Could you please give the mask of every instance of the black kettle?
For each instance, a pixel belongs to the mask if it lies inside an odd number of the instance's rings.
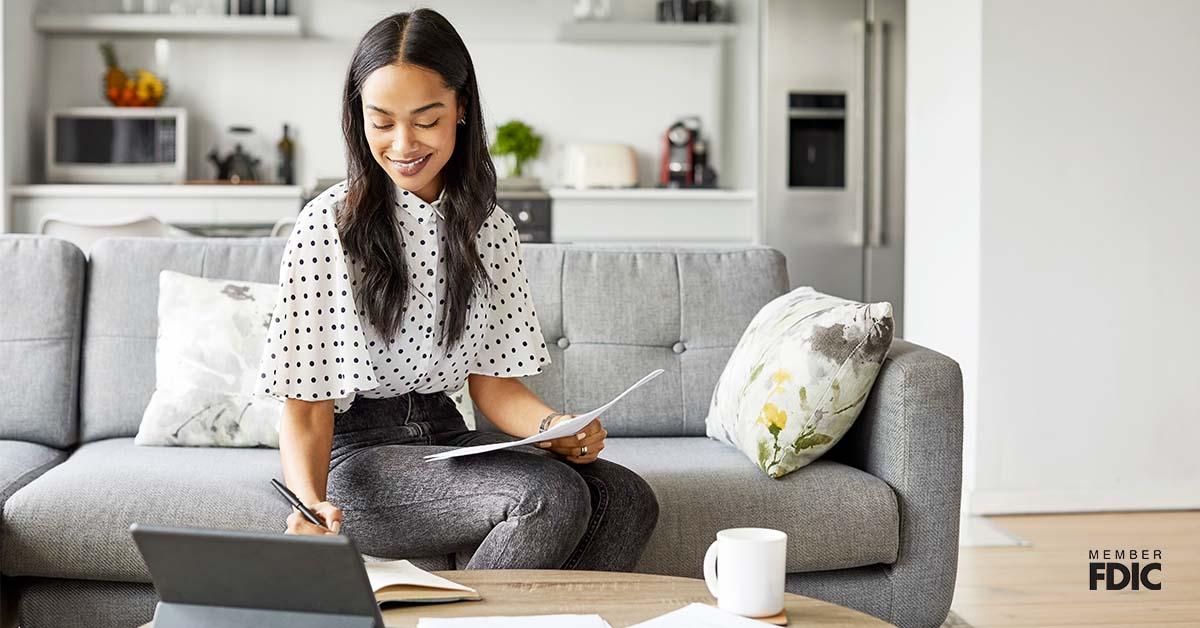
[[[243,151],[242,143],[237,143],[233,151],[224,158],[220,158],[216,148],[210,151],[207,157],[217,168],[217,180],[228,180],[233,183],[259,181],[258,166],[261,160]]]

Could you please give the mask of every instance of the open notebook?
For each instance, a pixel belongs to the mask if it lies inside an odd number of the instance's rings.
[[[391,605],[406,605],[481,600],[480,595],[474,589],[451,581],[421,569],[406,560],[367,562],[365,566],[372,589],[381,608]]]

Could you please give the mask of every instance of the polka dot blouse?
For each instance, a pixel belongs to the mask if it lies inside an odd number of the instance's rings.
[[[492,290],[488,295],[477,289],[471,300],[462,339],[452,347],[443,346],[447,244],[441,196],[429,205],[407,190],[395,187],[395,208],[410,275],[410,295],[401,327],[388,343],[369,323],[358,292],[366,268],[344,250],[334,219],[348,190],[343,180],[309,202],[300,213],[280,263],[280,293],[271,320],[260,368],[261,392],[279,398],[294,398],[309,401],[335,399],[335,413],[348,411],[356,397],[379,398],[399,396],[413,390],[423,394],[459,390],[471,373],[502,377],[538,375],[551,360],[538,323],[523,266],[515,221],[497,206],[477,233],[476,249],[490,277]]]

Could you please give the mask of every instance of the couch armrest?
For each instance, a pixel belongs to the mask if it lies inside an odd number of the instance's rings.
[[[963,413],[962,374],[958,364],[947,356],[896,338],[879,373],[875,384],[857,421],[833,452],[836,458],[884,480],[896,492],[900,521],[899,553],[895,563],[885,568],[891,588],[891,622],[899,626],[940,626],[949,611],[956,577],[962,473]]]

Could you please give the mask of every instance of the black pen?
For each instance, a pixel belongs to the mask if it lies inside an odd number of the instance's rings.
[[[271,482],[272,486],[279,492],[290,505],[299,510],[302,515],[311,523],[325,528],[323,521],[300,501],[297,496],[284,485],[276,479],[272,477]]]

